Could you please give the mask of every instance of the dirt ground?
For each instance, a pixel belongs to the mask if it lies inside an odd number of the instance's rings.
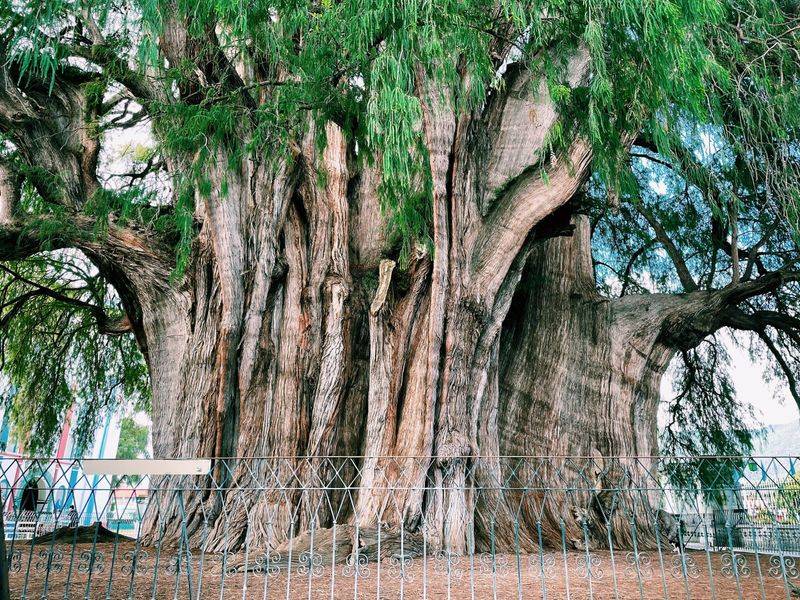
[[[397,556],[378,563],[360,560],[358,564],[323,565],[320,557],[304,554],[293,559],[291,570],[267,555],[196,555],[178,560],[175,553],[151,548],[137,548],[135,544],[99,544],[92,554],[92,545],[59,546],[15,544],[11,564],[11,598],[113,599],[138,598],[349,599],[503,599],[536,598],[580,600],[586,599],[609,600],[683,598],[724,600],[793,599],[788,583],[799,587],[798,559],[765,555],[757,562],[752,554],[740,554],[734,558],[728,553],[687,552],[684,556],[674,553],[642,552],[636,560],[630,552],[551,552],[529,555],[426,556],[403,562]],[[233,565],[247,565],[247,572],[233,572]]]

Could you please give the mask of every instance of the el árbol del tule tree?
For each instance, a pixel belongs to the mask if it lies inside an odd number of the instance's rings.
[[[51,425],[32,424],[35,439],[44,439],[73,399],[64,386],[67,354],[100,393],[113,372],[127,385],[145,372],[131,356],[141,350],[151,393],[154,453],[158,457],[294,457],[361,456],[354,517],[367,527],[386,503],[386,481],[397,488],[381,519],[388,528],[424,522],[436,546],[459,553],[469,548],[469,522],[481,526],[468,486],[503,479],[502,455],[656,456],[660,378],[673,358],[682,358],[667,444],[675,452],[732,447],[724,434],[738,419],[716,331],[742,329],[785,379],[795,397],[798,350],[796,217],[798,204],[800,19],[797,3],[789,0],[445,1],[329,0],[300,2],[177,0],[34,0],[2,3],[0,91],[0,262],[4,286],[0,303],[4,360],[21,408],[47,405],[30,378],[36,360],[62,360],[49,390],[65,401],[41,412]],[[191,500],[187,535],[197,537],[202,519],[211,519],[211,548],[280,542],[306,518],[288,502],[239,490],[232,494]],[[498,543],[514,538],[502,507],[494,506]],[[379,457],[429,457],[389,471]],[[546,511],[545,535],[568,514],[565,507]],[[234,480],[245,472],[245,460],[225,460]],[[212,523],[224,511],[228,518],[224,535]],[[679,433],[695,418],[697,433]],[[34,409],[18,408],[20,422]],[[161,516],[176,508],[164,501]]]

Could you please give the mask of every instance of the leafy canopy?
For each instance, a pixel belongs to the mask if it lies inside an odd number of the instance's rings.
[[[138,424],[133,417],[129,416],[120,420],[120,430],[119,443],[117,451],[116,458],[121,459],[139,459],[148,457],[148,449],[149,431],[147,426]]]
[[[0,18],[6,32],[1,41],[8,60],[19,66],[19,74],[54,81],[60,68],[81,56],[86,69],[98,68],[98,93],[129,79],[128,69],[144,75],[162,93],[143,99],[164,151],[194,155],[188,184],[204,189],[204,165],[221,145],[234,154],[264,154],[287,148],[309,110],[320,120],[335,120],[360,144],[364,156],[381,164],[383,201],[403,239],[426,238],[430,207],[427,197],[425,162],[421,159],[419,75],[425,72],[464,109],[479,109],[491,91],[502,85],[501,64],[515,59],[546,76],[549,94],[560,104],[563,118],[550,134],[550,150],[564,149],[580,133],[594,145],[596,168],[608,185],[619,187],[626,137],[646,126],[659,148],[667,152],[677,124],[684,119],[722,127],[738,140],[743,160],[780,163],[797,124],[796,41],[784,37],[798,8],[793,0],[591,0],[576,1],[463,0],[237,1],[225,0],[33,0],[3,1]],[[199,47],[194,60],[169,64],[167,34],[178,24]],[[573,87],[565,80],[565,64],[580,46],[592,56],[590,84]],[[85,49],[89,19],[104,31],[102,48]],[[239,66],[240,73],[217,71],[202,87],[196,83],[224,60]],[[796,189],[776,191],[796,201]],[[184,223],[180,234],[191,236]]]
[[[31,259],[0,266],[0,363],[0,371],[8,378],[0,391],[15,431],[29,454],[46,454],[52,450],[69,410],[75,408],[72,425],[77,455],[81,454],[92,440],[102,414],[126,405],[146,408],[149,404],[150,392],[146,366],[132,335],[107,333],[113,325],[104,320],[124,317],[119,301],[106,281],[83,256],[76,252],[41,253]],[[103,322],[98,324],[97,306],[104,308]]]

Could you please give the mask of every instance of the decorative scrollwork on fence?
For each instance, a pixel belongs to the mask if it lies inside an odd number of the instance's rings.
[[[673,578],[680,579],[687,578],[696,579],[700,577],[700,570],[696,561],[689,553],[680,553],[674,555],[671,560],[671,565],[670,572]]]
[[[409,582],[413,581],[413,576],[409,569],[412,565],[413,561],[412,557],[407,555],[399,555],[395,554],[389,558],[387,565],[387,571],[390,577],[399,581]]]
[[[730,578],[738,577],[741,578],[749,578],[751,571],[746,558],[742,554],[727,553],[723,555],[721,560],[722,566],[721,572],[723,576]]]
[[[576,557],[577,572],[580,577],[585,579],[598,580],[602,579],[604,575],[604,571],[602,566],[601,559],[594,552]]]
[[[785,573],[786,579],[797,579],[800,577],[800,573],[795,557],[787,556],[782,557],[778,555],[772,555],[769,560],[769,575],[775,578],[783,578]]]
[[[556,556],[551,553],[546,553],[542,554],[533,554],[528,556],[529,570],[533,578],[537,578],[552,579],[556,577]]]
[[[625,572],[627,576],[634,577],[638,579],[648,579],[653,577],[653,566],[651,556],[645,552],[638,553],[632,552],[627,552],[625,556]]]
[[[56,546],[52,548],[40,549],[38,552],[38,559],[33,567],[37,571],[42,571],[59,573],[63,570],[64,564],[64,553],[63,548],[59,546]]]
[[[476,568],[478,573],[483,574],[492,573],[495,569],[494,556],[491,554],[479,554],[475,559]]]
[[[278,554],[265,553],[258,556],[255,560],[255,566],[252,572],[263,574],[269,576],[274,576],[280,573],[280,566],[281,556]]]
[[[369,577],[370,571],[369,558],[364,554],[352,555],[348,557],[342,570],[342,574],[347,577],[353,577],[364,578]]]
[[[308,551],[304,551],[300,555],[298,560],[299,564],[297,571],[302,576],[320,577],[324,571],[323,562],[323,555],[319,553],[313,553]]]
[[[18,573],[21,571],[22,565],[22,553],[20,549],[16,549],[8,555],[7,560],[8,565],[11,572]]]
[[[87,550],[82,552],[81,551],[78,567],[78,571],[82,573],[100,573],[104,571],[105,567],[105,557],[103,551],[93,550]]]
[[[480,554],[475,561],[476,566],[474,567],[482,574],[487,574],[494,573],[498,575],[504,575],[510,568],[508,556],[486,553],[484,554]]]
[[[128,550],[123,555],[123,562],[121,570],[124,574],[133,575],[145,573],[149,571],[150,567],[148,563],[149,553],[145,550]]]
[[[460,580],[463,576],[463,570],[461,567],[462,557],[453,553],[444,551],[440,551],[434,555],[433,568],[433,572],[445,577],[450,577],[451,579]]]
[[[184,572],[190,567],[189,562],[192,558],[185,553],[181,553],[171,557],[164,568],[167,573],[174,575]]]

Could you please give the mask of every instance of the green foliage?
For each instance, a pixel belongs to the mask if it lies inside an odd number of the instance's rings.
[[[775,502],[775,508],[784,510],[786,515],[782,522],[788,524],[800,524],[800,476],[795,475],[788,478],[780,484]]]
[[[194,155],[195,186],[203,188],[204,162],[220,159],[216,150],[223,148],[234,165],[246,154],[261,156],[283,150],[298,131],[302,112],[311,111],[319,121],[335,120],[359,146],[361,155],[380,164],[383,204],[407,247],[416,240],[424,243],[430,218],[427,160],[422,148],[420,76],[424,72],[445,100],[462,110],[480,110],[489,92],[499,86],[497,46],[515,47],[512,57],[547,77],[549,92],[561,108],[562,120],[549,137],[552,151],[564,151],[578,133],[594,146],[596,171],[612,190],[626,186],[625,137],[646,125],[661,149],[667,152],[680,119],[722,127],[746,165],[778,173],[798,125],[797,46],[791,27],[797,8],[793,0],[585,0],[489,1],[483,0],[350,0],[334,2],[207,0],[129,0],[121,4],[104,0],[81,3],[70,0],[3,2],[0,19],[7,26],[2,42],[9,60],[17,63],[22,74],[52,79],[83,33],[72,26],[83,5],[98,23],[115,25],[105,41],[102,51],[126,58],[140,70],[158,69],[169,101],[152,102],[148,107],[165,150]],[[165,66],[163,48],[155,43],[171,20],[185,22],[192,43],[200,46],[199,59]],[[218,65],[222,55],[236,58],[254,74],[254,83],[239,84],[236,74],[223,72],[201,81],[202,60]],[[590,82],[573,86],[566,79],[565,66],[580,45],[589,51],[592,70]],[[785,191],[787,214],[795,215],[796,188]],[[106,82],[118,76],[120,63],[111,61],[102,75]]]
[[[148,445],[149,431],[146,425],[138,425],[133,417],[124,417],[120,422],[120,435],[116,458],[121,459],[133,459],[148,458]]]
[[[101,307],[110,319],[123,316],[119,303],[108,284],[80,253],[62,251],[42,254],[25,261],[4,266],[0,272],[0,322],[3,332],[0,342],[0,369],[10,382],[5,400],[15,434],[23,443],[28,454],[46,454],[52,451],[69,409],[76,407],[73,425],[77,452],[81,454],[91,441],[103,411],[116,409],[122,402],[146,407],[149,403],[149,383],[146,366],[132,336],[107,336],[99,330],[94,306]]]

